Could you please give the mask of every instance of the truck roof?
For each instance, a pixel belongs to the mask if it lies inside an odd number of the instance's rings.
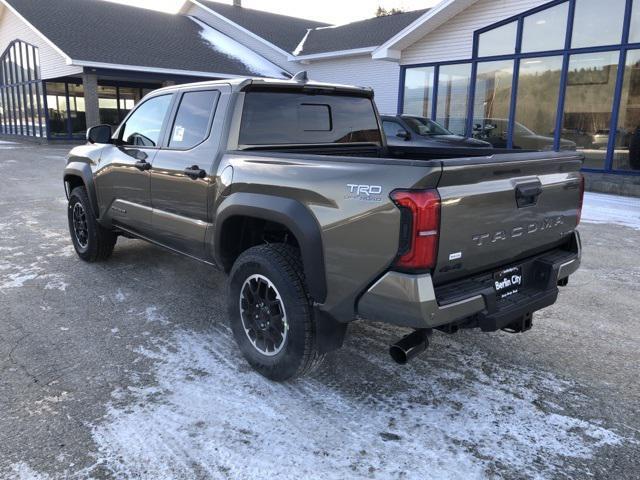
[[[307,80],[283,79],[243,77],[219,80],[212,80],[164,87],[154,91],[154,93],[172,91],[199,86],[229,85],[234,92],[246,91],[252,88],[271,87],[275,89],[286,88],[317,89],[337,92],[350,93],[361,95],[373,98],[374,93],[372,88],[367,87],[337,84]]]

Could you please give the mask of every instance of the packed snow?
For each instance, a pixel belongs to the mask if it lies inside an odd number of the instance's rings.
[[[566,458],[587,459],[601,446],[620,444],[625,439],[595,423],[576,418],[542,397],[571,397],[573,402],[581,401],[570,384],[540,371],[498,366],[484,353],[442,336],[435,340],[449,344],[444,353],[404,368],[396,366],[383,354],[365,354],[385,350],[386,327],[366,326],[366,334],[347,346],[347,355],[355,357],[355,365],[329,364],[324,374],[287,384],[271,383],[252,371],[238,353],[228,328],[214,325],[209,333],[178,331],[172,340],[157,341],[155,347],[137,350],[141,357],[155,361],[155,385],[141,388],[135,385],[113,393],[117,406],[111,405],[105,418],[92,429],[97,448],[97,465],[119,478],[336,478],[417,478],[464,479],[486,478],[498,464],[516,477],[549,477],[559,473],[572,474]],[[366,372],[376,372],[374,379]]]
[[[205,41],[215,50],[244,64],[248,70],[259,76],[274,78],[290,78],[287,72],[252,50],[194,17],[188,17],[201,27],[200,36]]]
[[[590,192],[585,193],[582,215],[582,221],[587,223],[604,224],[608,223],[621,225],[635,229],[640,231],[640,198],[634,197],[628,197],[605,194]]]

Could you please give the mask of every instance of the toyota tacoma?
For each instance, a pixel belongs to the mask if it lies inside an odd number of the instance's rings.
[[[75,147],[69,154],[63,176],[67,196],[70,236],[78,256],[89,263],[109,258],[119,236],[143,239],[228,272],[228,316],[235,339],[244,357],[259,372],[272,380],[285,380],[312,370],[328,352],[341,348],[349,322],[359,319],[386,322],[412,330],[389,348],[392,358],[402,364],[426,349],[432,330],[452,333],[462,328],[523,332],[531,328],[533,312],[555,303],[560,287],[580,265],[581,245],[578,231],[584,187],[581,156],[575,152],[515,152],[482,148],[431,149],[414,147],[388,149],[371,89],[311,82],[302,73],[289,80],[239,79],[172,86],[154,91],[144,98],[113,133],[109,125],[99,125],[87,131],[87,144]]]

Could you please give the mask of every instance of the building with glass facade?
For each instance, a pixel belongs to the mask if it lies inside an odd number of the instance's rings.
[[[640,174],[640,0],[558,0],[541,4],[473,30],[468,58],[417,62],[406,62],[401,67],[398,111],[404,113],[430,117],[454,132],[488,141],[498,148],[549,150],[578,150],[585,155],[585,171],[630,175]],[[493,2],[493,6],[476,3],[476,10],[498,8],[502,2]]]
[[[233,31],[226,34],[206,23],[212,15],[192,2],[186,2],[182,13],[174,15],[97,0],[0,0],[0,135],[53,140],[83,139],[87,127],[100,123],[116,126],[145,94],[164,85],[204,80],[254,76],[290,78],[290,71],[232,37]]]

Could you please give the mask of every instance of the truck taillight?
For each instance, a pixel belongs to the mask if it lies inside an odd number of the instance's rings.
[[[436,190],[396,190],[389,194],[391,198],[400,209],[402,213],[401,222],[400,247],[394,266],[403,270],[420,271],[435,268],[436,262],[440,222],[440,196]]]
[[[577,224],[578,226],[581,220],[583,204],[584,199],[585,187],[585,178],[583,174],[580,174],[580,183],[579,187],[580,191],[579,196],[579,201],[577,215]]]

